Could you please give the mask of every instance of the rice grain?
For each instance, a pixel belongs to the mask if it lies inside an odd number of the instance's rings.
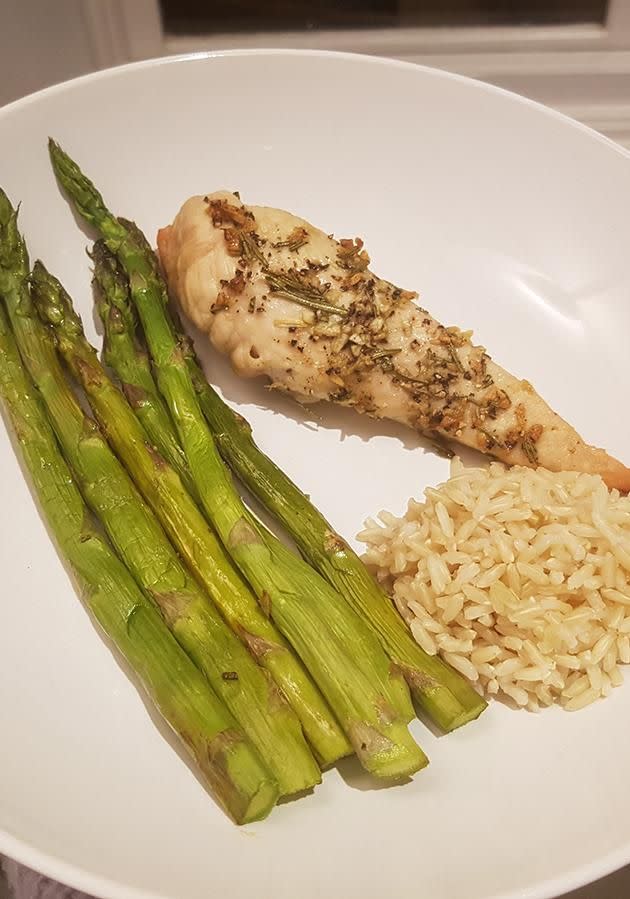
[[[579,710],[623,683],[620,665],[630,663],[630,499],[608,490],[599,476],[570,472],[556,473],[491,463],[488,468],[466,468],[454,458],[448,482],[425,491],[425,502],[409,501],[406,514],[401,519],[386,511],[367,521],[358,538],[367,545],[365,560],[388,590],[419,645],[430,655],[438,654],[488,695],[497,695],[532,711],[557,702],[568,711]]]

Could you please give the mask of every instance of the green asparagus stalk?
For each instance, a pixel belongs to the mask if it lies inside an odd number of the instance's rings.
[[[166,309],[166,290],[145,250],[130,231],[109,212],[96,188],[58,146],[51,142],[51,157],[59,180],[71,196],[79,213],[97,229],[111,251],[116,254],[129,278],[131,293],[150,349],[159,386],[173,418],[202,502],[226,547],[254,589],[261,604],[299,653],[334,709],[365,769],[380,777],[408,776],[426,765],[426,757],[412,739],[398,710],[403,679],[394,680],[389,661],[372,631],[350,607],[316,572],[260,527],[243,504],[227,474],[200,409],[187,366]]]
[[[81,437],[81,410],[75,405],[75,430],[73,434],[68,416],[56,423],[58,431],[67,434],[66,456],[79,474],[83,490],[136,578],[156,603],[179,641],[203,672],[239,722],[276,778],[283,795],[290,795],[310,788],[321,781],[320,771],[305,741],[299,721],[276,686],[257,664],[185,567],[155,518],[141,500],[126,473],[99,433],[92,434],[89,440]],[[56,343],[69,368],[90,386],[90,399],[97,394],[106,401],[98,406],[104,421],[107,410],[114,414],[116,401],[123,405],[138,431],[138,444],[147,461],[146,472],[152,465],[154,482],[163,477],[164,462],[147,448],[145,436],[122,395],[107,377],[93,350],[85,340],[81,324],[59,282],[46,272],[41,263],[36,263],[32,275],[32,295],[43,319],[53,324]],[[51,389],[47,383],[42,389],[45,398]],[[55,383],[52,389],[59,390],[66,386]],[[89,421],[83,420],[83,435]],[[51,366],[46,364],[49,379]]]
[[[140,490],[185,560],[207,587],[210,594],[254,656],[269,670],[296,710],[305,730],[323,764],[330,764],[351,750],[323,698],[281,636],[262,613],[250,591],[233,568],[222,547],[175,472],[150,446],[140,423],[124,397],[108,377],[94,350],[86,340],[81,323],[72,306],[71,300],[58,281],[48,274],[41,263],[36,263],[32,278],[32,293],[42,317],[52,326],[58,348],[72,372],[83,385],[97,419],[115,451],[125,463]],[[269,763],[278,778],[284,793],[293,793],[319,783],[319,770],[305,744],[298,721],[279,695],[274,698],[270,683],[259,670],[259,690],[266,685],[269,714],[268,730],[275,718],[284,740],[277,739]],[[225,690],[239,694],[245,682],[239,672],[239,685],[224,681]],[[237,643],[246,660],[250,654]],[[221,670],[229,672],[235,667],[227,665]],[[270,744],[269,735],[263,734],[265,744]]]
[[[125,226],[141,252],[152,267],[153,272],[158,284],[162,283],[160,277],[158,260],[145,237],[136,224],[121,217],[118,221]],[[391,682],[393,702],[400,714],[407,723],[412,720],[415,716],[407,688],[397,676]],[[174,320],[173,325],[174,332],[179,342],[182,353],[188,362],[192,359],[192,345],[189,339],[182,332],[181,325]],[[194,385],[195,380],[191,363],[191,379]],[[269,534],[263,530],[263,535],[269,538]],[[200,368],[197,364],[197,371],[200,372]]]
[[[128,300],[128,286],[126,276],[119,266],[115,257],[109,251],[103,241],[97,241],[93,248],[95,300],[97,310],[104,327],[103,360],[116,372],[126,397],[144,428],[150,440],[164,458],[178,473],[187,491],[195,497],[195,489],[184,453],[179,443],[172,420],[155,384],[148,355],[136,336],[137,322],[133,307]]]
[[[161,495],[156,493],[155,464],[141,444],[136,426],[100,367],[96,377],[91,373],[95,367],[93,350],[82,341],[80,350],[83,361],[78,365],[76,335],[71,364],[91,397],[93,406],[117,451],[126,458],[142,491],[155,510],[174,543],[212,595],[225,616],[259,660],[270,672],[296,709],[306,733],[321,764],[328,765],[350,752],[351,747],[316,689],[280,634],[262,612],[198,510],[191,499],[161,465],[158,475],[165,487]],[[100,250],[94,252],[95,276],[101,292],[97,307],[100,316],[105,317],[114,303],[120,312],[118,319],[118,336],[128,338],[109,342],[107,363],[122,381],[148,358],[141,350],[138,339],[132,339],[130,329],[134,316],[126,284],[114,283],[105,270],[118,262],[100,240]],[[161,400],[149,368],[144,370],[145,396],[148,403],[155,394]],[[151,437],[159,453],[163,455],[162,430]],[[65,318],[72,317],[71,308],[67,308]],[[219,571],[213,559],[221,559]],[[175,429],[171,433],[178,442]]]
[[[244,418],[232,410],[210,386],[188,340],[184,345],[189,368],[200,404],[221,454],[233,471],[276,519],[285,527],[303,555],[352,605],[373,627],[390,659],[400,668],[419,707],[442,729],[448,732],[478,717],[487,704],[466,679],[437,657],[428,655],[415,642],[389,599],[373,578],[361,560],[342,537],[331,526],[310,500],[255,443],[250,426]]]
[[[95,241],[91,256],[93,263],[93,280],[95,308],[104,328],[102,360],[118,379],[129,403],[143,426],[153,445],[164,459],[177,471],[188,493],[197,500],[196,491],[175,427],[153,377],[149,356],[130,297],[128,281],[115,256],[109,250],[103,239]],[[178,464],[173,464],[173,458],[178,460]]]
[[[103,523],[112,542],[138,582],[159,609],[164,620],[239,723],[277,779],[283,794],[295,793],[319,783],[320,772],[304,740],[299,723],[276,689],[233,633],[183,564],[93,421],[85,415],[65,378],[47,331],[37,318],[25,281],[21,288],[8,291],[5,300],[23,358],[44,401],[66,458],[73,469],[87,502]],[[41,265],[36,265],[32,279],[31,293],[49,300],[50,316],[63,319],[63,310],[54,304],[54,288],[46,293],[49,277]],[[11,226],[13,243],[22,243],[13,218]]]
[[[0,393],[43,513],[63,556],[72,567],[81,588],[85,603],[103,631],[124,657],[140,681],[145,692],[178,736],[197,765],[208,788],[222,807],[240,824],[263,818],[270,812],[277,798],[277,786],[229,712],[166,628],[158,613],[143,596],[130,574],[90,522],[88,511],[59,449],[36,390],[25,372],[3,308],[0,303]],[[3,293],[7,281],[0,273],[0,289]]]
[[[225,403],[207,381],[190,341],[179,326],[180,345],[186,357],[201,408],[211,428],[215,441],[224,460],[265,507],[287,530],[304,556],[353,606],[372,625],[390,659],[400,668],[419,707],[439,727],[448,732],[479,716],[487,704],[468,681],[437,657],[430,656],[416,644],[391,602],[356,554],[313,505],[308,498],[255,444],[249,424]],[[122,351],[111,356],[110,363],[115,370],[123,366]],[[134,224],[121,219],[140,241],[143,237]],[[145,245],[146,253],[152,254],[151,247]]]
[[[264,613],[234,568],[204,517],[169,466],[156,466],[155,461],[141,451],[144,437],[128,407],[120,403],[117,392],[109,392],[110,401],[116,404],[117,415],[111,415],[111,407],[107,406],[101,419],[101,425],[106,428],[109,440],[129,467],[133,461],[135,481],[190,568],[195,572],[221,610],[225,618],[264,668],[268,670],[298,716],[305,734],[321,766],[327,766],[351,752],[351,747],[320,692],[277,629]],[[127,234],[123,226],[110,216],[110,226],[114,234]],[[59,154],[62,161],[68,157],[51,142],[51,154]],[[94,386],[89,379],[83,378],[84,385],[88,391]],[[98,408],[94,391],[91,406]]]

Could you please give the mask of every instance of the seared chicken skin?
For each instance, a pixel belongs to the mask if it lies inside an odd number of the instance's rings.
[[[158,233],[159,254],[171,290],[187,316],[206,333],[217,350],[229,355],[236,371],[243,376],[267,375],[273,387],[286,391],[302,403],[331,400],[375,417],[399,421],[429,436],[452,440],[487,453],[508,464],[541,465],[553,471],[568,469],[600,474],[609,487],[630,490],[630,470],[602,450],[588,445],[536,392],[529,382],[517,378],[493,362],[483,347],[473,345],[467,332],[444,326],[414,302],[417,296],[375,276],[368,268],[369,259],[359,239],[338,241],[290,213],[272,208],[243,205],[237,195],[221,191],[187,200],[171,225]]]

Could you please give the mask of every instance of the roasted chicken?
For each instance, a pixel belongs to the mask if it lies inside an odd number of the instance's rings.
[[[372,416],[401,422],[428,436],[473,447],[510,464],[540,465],[554,471],[567,469],[600,474],[610,487],[630,490],[630,469],[598,448],[586,444],[574,429],[547,405],[530,384],[495,364],[483,347],[474,345],[468,332],[443,325],[416,303],[416,295],[376,276],[369,270],[369,258],[360,239],[338,241],[293,214],[277,209],[244,205],[237,194],[220,191],[188,199],[171,225],[158,233],[159,255],[172,292],[191,321],[206,333],[217,350],[229,355],[236,371],[243,376],[265,375],[273,387],[287,392],[304,404],[328,399]]]

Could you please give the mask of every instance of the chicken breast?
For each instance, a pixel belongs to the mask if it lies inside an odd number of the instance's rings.
[[[429,436],[462,443],[509,463],[600,474],[610,487],[630,490],[630,469],[601,450],[585,443],[574,429],[549,407],[530,384],[495,364],[484,348],[471,343],[470,334],[441,324],[416,303],[416,295],[375,276],[368,267],[369,259],[360,239],[337,241],[304,220],[279,209],[244,205],[237,194],[220,191],[188,199],[171,225],[158,232],[159,254],[170,288],[185,313],[209,338],[218,350],[229,355],[236,371],[246,377],[265,375],[274,387],[287,392],[304,404],[328,399],[372,416],[401,422]]]

